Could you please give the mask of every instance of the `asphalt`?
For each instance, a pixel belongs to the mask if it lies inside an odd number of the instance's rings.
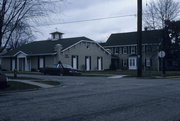
[[[94,77],[67,77],[51,76],[35,75],[31,75],[34,79],[34,77],[59,81],[63,82],[63,85],[34,91],[23,92],[9,93],[5,93],[0,95],[0,121],[180,121],[180,79],[176,78],[170,79],[150,79],[128,78],[120,78]],[[25,76],[30,76],[28,75],[22,75]]]

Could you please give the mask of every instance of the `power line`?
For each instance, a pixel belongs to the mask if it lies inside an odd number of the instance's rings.
[[[48,4],[52,3],[56,3],[64,1],[62,0],[43,0],[40,2],[48,3]]]
[[[136,14],[129,14],[129,15],[115,16],[108,17],[96,18],[91,19],[79,20],[66,22],[62,22],[49,24],[43,25],[36,25],[39,26],[47,26],[61,24],[68,24],[79,23],[86,22],[97,21],[102,20],[113,19],[127,17],[132,17],[132,16],[136,17]]]

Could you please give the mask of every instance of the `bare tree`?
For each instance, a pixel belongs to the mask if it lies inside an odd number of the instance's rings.
[[[32,36],[31,27],[29,23],[29,19],[35,18],[41,16],[47,15],[47,10],[49,9],[46,9],[47,5],[46,3],[50,3],[52,1],[44,0],[1,0],[0,3],[0,53],[8,46],[15,44],[15,46],[18,45],[21,40],[25,40],[25,44]],[[62,0],[58,0],[60,1]],[[28,36],[29,34],[29,38]]]
[[[24,21],[21,21],[16,28],[13,33],[8,43],[7,48],[12,49],[18,48],[19,47],[23,45],[33,41],[35,38],[32,32],[32,30],[28,23],[24,23]]]
[[[166,19],[167,20],[171,20],[170,21],[178,19],[178,18],[180,14],[180,6],[179,2],[176,2],[172,0],[151,0],[147,5],[144,14],[144,26],[145,26],[149,29],[160,29],[164,28],[165,24]]]

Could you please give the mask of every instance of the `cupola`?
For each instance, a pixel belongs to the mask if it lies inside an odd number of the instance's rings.
[[[62,39],[62,35],[65,34],[57,31],[49,34],[51,34],[52,41],[53,40],[57,40]]]

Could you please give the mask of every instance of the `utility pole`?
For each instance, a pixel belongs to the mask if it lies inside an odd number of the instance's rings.
[[[167,20],[166,19],[165,24],[163,31],[163,38],[161,51],[164,52],[164,57],[162,58],[161,59],[162,72],[162,76],[165,76],[166,72],[166,56],[167,52],[166,54],[167,50],[167,47],[166,49],[168,41],[170,41],[168,29],[169,29],[171,22],[172,21]]]
[[[138,8],[137,13],[138,17],[137,18],[137,77],[142,77],[142,0],[137,0],[137,10]]]

